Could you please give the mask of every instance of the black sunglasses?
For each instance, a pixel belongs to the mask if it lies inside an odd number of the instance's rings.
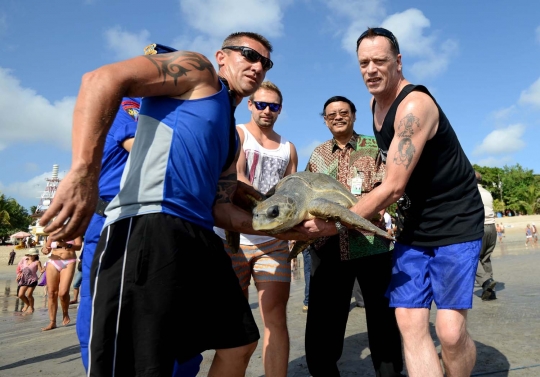
[[[228,49],[236,51],[241,51],[242,56],[250,62],[255,63],[260,61],[264,70],[267,71],[273,67],[273,63],[270,59],[263,56],[252,48],[244,46],[226,46],[221,49]]]
[[[281,104],[264,102],[258,101],[253,101],[253,102],[255,106],[258,110],[265,110],[267,106],[268,107],[269,107],[272,112],[276,112],[279,111],[282,105]]]
[[[370,31],[374,34],[379,36],[383,36],[389,39],[392,44],[395,48],[398,55],[400,52],[399,45],[397,40],[393,33],[388,30],[384,28],[371,28],[363,32],[357,40],[357,45],[356,50],[358,51],[359,46],[361,42],[367,35]]]

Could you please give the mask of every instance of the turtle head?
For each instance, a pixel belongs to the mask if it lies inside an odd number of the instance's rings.
[[[298,216],[295,199],[283,196],[273,196],[260,203],[253,209],[253,218],[252,225],[255,230],[262,231],[271,234],[276,234],[289,229],[301,222]]]

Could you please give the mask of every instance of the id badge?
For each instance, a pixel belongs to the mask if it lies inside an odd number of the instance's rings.
[[[351,193],[355,195],[360,195],[362,192],[363,176],[359,175],[356,176],[356,177],[351,180]]]

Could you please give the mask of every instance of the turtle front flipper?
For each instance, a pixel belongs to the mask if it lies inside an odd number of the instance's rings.
[[[391,240],[395,240],[387,232],[377,227],[367,220],[346,208],[340,205],[322,198],[318,198],[311,201],[308,206],[308,212],[315,217],[327,220],[341,221],[351,225],[359,230],[363,230],[372,232],[377,235]]]
[[[233,254],[239,253],[238,252],[240,248],[240,233],[231,231],[225,230],[225,234],[227,243],[228,245],[231,249]]]
[[[295,242],[293,247],[289,254],[287,261],[289,262],[293,259],[297,257],[297,255],[306,249],[309,245],[315,241],[314,238],[313,240],[303,241],[297,241]]]

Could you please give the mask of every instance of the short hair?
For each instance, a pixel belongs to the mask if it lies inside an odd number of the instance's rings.
[[[344,102],[348,103],[351,109],[352,114],[356,114],[356,108],[353,102],[347,98],[343,96],[333,96],[326,101],[323,107],[323,111],[320,115],[324,117],[326,115],[325,112],[326,108],[330,103],[337,102]]]
[[[257,33],[251,32],[234,32],[225,38],[223,42],[222,47],[238,45],[241,38],[247,38],[255,40],[262,44],[268,51],[270,53],[274,50],[270,42],[263,36]]]
[[[482,184],[483,182],[481,173],[480,173],[477,171],[475,171],[475,174],[476,180],[478,184]]]
[[[381,36],[387,39],[390,44],[391,49],[392,53],[396,56],[400,54],[399,45],[396,37],[390,30],[378,27],[374,28],[367,27],[369,28],[358,38],[357,43],[356,51],[358,52],[359,46],[362,40],[366,38],[370,38],[371,39],[378,36]]]
[[[253,102],[255,95],[258,91],[262,89],[272,91],[276,93],[279,96],[281,105],[283,102],[283,98],[282,94],[280,90],[275,84],[270,81],[267,80],[262,83],[257,90],[249,96],[249,100]]]

